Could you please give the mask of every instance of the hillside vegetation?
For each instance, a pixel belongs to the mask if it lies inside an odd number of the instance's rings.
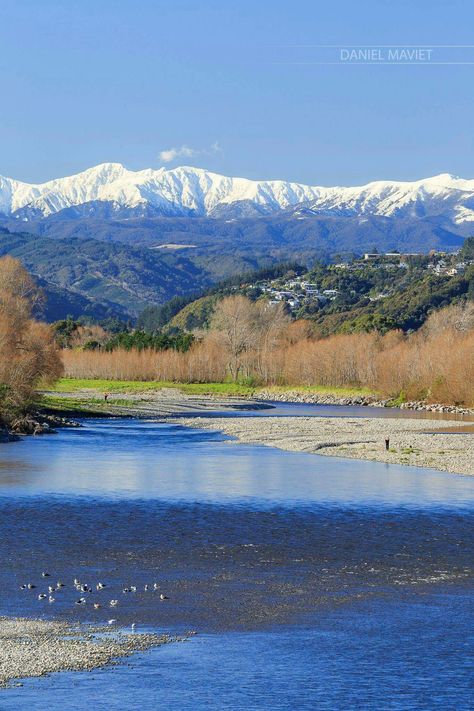
[[[98,306],[98,312],[93,314],[97,318],[102,318],[103,314],[134,317],[149,304],[161,304],[176,295],[194,293],[212,283],[204,268],[195,265],[183,255],[164,253],[142,248],[134,248],[110,242],[72,237],[66,240],[54,240],[25,233],[12,233],[0,229],[0,256],[8,254],[19,259],[28,270],[54,289],[79,296]]]
[[[216,302],[230,294],[241,294],[253,300],[265,299],[271,303],[281,303],[292,318],[309,320],[319,335],[377,331],[383,333],[398,328],[406,332],[419,329],[434,310],[467,300],[474,300],[474,259],[470,256],[473,249],[474,238],[469,238],[459,254],[443,254],[408,256],[394,254],[390,257],[373,253],[373,260],[355,259],[333,264],[318,263],[309,271],[294,266],[246,275],[235,281],[214,288],[211,295],[199,298],[187,304],[169,320],[168,326],[191,331],[208,327]]]

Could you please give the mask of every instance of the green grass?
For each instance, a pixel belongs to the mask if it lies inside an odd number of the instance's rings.
[[[36,406],[62,412],[72,412],[84,414],[106,413],[110,409],[110,405],[122,407],[130,407],[136,404],[135,401],[119,398],[115,399],[107,404],[103,399],[93,398],[82,399],[80,398],[62,397],[53,393],[52,395],[42,395],[36,402]]]
[[[254,393],[256,389],[253,387],[231,383],[178,383],[166,381],[128,381],[93,379],[80,379],[64,378],[57,381],[55,386],[47,389],[52,392],[75,392],[83,390],[91,390],[100,393],[124,393],[131,392],[136,393],[154,391],[164,388],[172,388],[190,394],[226,394],[245,395]]]
[[[408,455],[413,454],[417,455],[422,451],[418,448],[415,448],[411,446],[409,446],[402,449],[401,452],[404,455]]]
[[[163,388],[172,388],[188,394],[205,394],[245,396],[258,395],[258,391],[265,391],[277,394],[292,391],[325,395],[331,394],[342,397],[369,395],[374,393],[366,388],[357,388],[313,386],[277,386],[259,387],[230,382],[231,383],[179,383],[164,381],[128,381],[93,379],[82,379],[64,378],[57,381],[54,387],[47,389],[56,393],[90,390],[100,393],[108,392],[113,394],[131,392],[135,393],[159,390]]]

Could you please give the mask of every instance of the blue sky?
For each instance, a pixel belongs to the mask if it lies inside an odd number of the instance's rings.
[[[28,181],[40,181],[72,173],[105,161],[121,162],[131,169],[188,164],[252,178],[280,178],[315,184],[359,184],[375,179],[414,179],[443,172],[474,178],[474,65],[356,65],[319,63],[336,58],[339,46],[394,45],[474,45],[474,3],[470,0],[338,0],[327,2],[304,0],[194,0],[2,0],[0,7],[0,174]],[[436,50],[443,61],[458,57],[457,50]],[[474,62],[474,50],[467,48],[461,56]],[[326,51],[314,45],[336,45]]]

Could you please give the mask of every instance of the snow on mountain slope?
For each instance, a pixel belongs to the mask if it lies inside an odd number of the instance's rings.
[[[397,182],[381,181],[373,182],[361,187],[347,188],[327,188],[319,199],[306,205],[316,213],[329,214],[333,212],[352,215],[359,214],[375,214],[389,217],[393,216],[408,217],[443,216],[457,223],[474,220],[474,180],[464,180],[445,173],[428,179],[412,182]]]
[[[159,214],[170,215],[203,215],[221,214],[222,210],[237,203],[252,204],[269,213],[294,207],[302,204],[313,213],[325,215],[360,215],[369,214],[408,217],[441,216],[457,224],[474,221],[474,180],[465,180],[445,174],[414,182],[400,182],[380,181],[357,187],[320,187],[282,181],[259,181],[224,176],[201,169],[189,167],[150,169],[132,172],[119,163],[104,163],[75,175],[35,185],[0,176],[0,214],[26,219],[30,216],[49,216],[67,208],[97,201],[110,203],[119,210],[149,206]]]

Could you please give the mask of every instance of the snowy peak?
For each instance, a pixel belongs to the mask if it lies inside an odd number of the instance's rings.
[[[26,220],[50,216],[68,208],[77,207],[97,202],[110,204],[115,211],[145,209],[160,215],[174,215],[219,216],[230,210],[240,210],[242,214],[268,214],[302,205],[313,214],[330,215],[373,215],[408,217],[441,216],[455,223],[474,221],[474,180],[467,180],[448,174],[442,174],[414,182],[378,181],[356,187],[320,187],[278,180],[260,181],[225,176],[201,169],[185,166],[172,169],[148,169],[132,172],[119,163],[103,163],[72,176],[56,179],[40,184],[30,184],[0,176],[0,214]]]

